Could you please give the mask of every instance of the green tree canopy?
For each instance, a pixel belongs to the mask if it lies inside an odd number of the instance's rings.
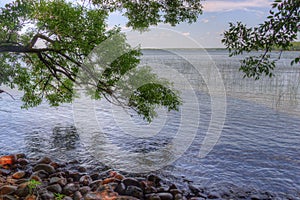
[[[91,96],[98,99],[105,97],[110,101],[135,110],[149,122],[155,115],[155,107],[164,105],[168,110],[177,109],[181,102],[178,93],[171,89],[171,84],[165,80],[161,80],[150,71],[146,70],[151,81],[131,92],[131,96],[121,97],[116,90],[118,81],[128,72],[127,77],[132,77],[134,73],[139,74],[146,71],[137,70],[141,53],[139,48],[132,49],[126,42],[125,36],[121,34],[119,28],[108,29],[106,22],[109,13],[118,10],[123,10],[125,15],[128,19],[128,26],[142,30],[152,25],[163,22],[173,25],[185,21],[192,23],[202,11],[200,0],[152,1],[103,0],[83,1],[80,5],[64,0],[16,0],[0,9],[0,85],[5,84],[12,87],[16,86],[24,92],[23,100],[25,108],[39,105],[45,98],[53,107],[62,103],[71,102],[74,96],[74,86],[83,81],[79,78],[79,71],[85,70],[90,72],[84,64],[88,56],[94,48],[115,35],[119,35],[117,45],[113,48],[125,53],[109,63],[100,63],[104,66],[97,66],[103,69],[102,74],[96,73],[97,77],[93,76],[93,81],[87,83],[94,86],[94,91],[89,91]],[[113,49],[108,53],[114,53]]]
[[[250,55],[245,57],[241,62],[240,70],[244,72],[246,77],[254,77],[255,79],[259,79],[261,75],[273,76],[273,71],[276,65],[276,61],[280,59],[281,52],[288,49],[292,46],[292,42],[297,39],[297,34],[300,30],[300,0],[275,0],[270,11],[270,14],[265,22],[256,27],[248,27],[240,22],[235,23],[237,24],[230,23],[230,28],[224,34],[224,38],[222,41],[229,51],[230,56],[234,56],[255,51],[262,50],[263,52],[261,55],[257,56]],[[277,58],[272,58],[270,54],[273,50],[277,50],[280,49],[280,51]],[[300,55],[293,60],[291,64],[299,63],[300,59]]]

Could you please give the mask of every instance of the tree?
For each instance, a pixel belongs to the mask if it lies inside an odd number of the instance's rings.
[[[181,101],[177,92],[172,89],[171,85],[168,81],[160,79],[148,69],[138,69],[139,59],[141,52],[138,48],[132,49],[126,42],[125,36],[121,34],[118,27],[108,30],[106,22],[109,13],[118,10],[123,10],[128,19],[128,26],[143,30],[150,26],[162,22],[174,25],[184,21],[192,23],[202,11],[200,0],[178,0],[154,1],[100,0],[84,1],[80,4],[71,3],[65,0],[16,0],[0,9],[0,84],[8,85],[12,88],[16,86],[24,92],[23,99],[25,108],[37,106],[45,99],[53,106],[72,101],[75,94],[74,86],[84,82],[89,89],[94,88],[88,91],[92,98],[104,98],[123,107],[134,109],[149,122],[155,115],[155,107],[164,106],[169,110],[178,110]],[[117,35],[118,42],[109,53],[122,52],[118,58],[108,63],[101,62],[102,73],[91,72],[92,67],[85,63],[88,56],[96,46]],[[127,80],[130,84],[129,78],[143,73],[148,79],[148,83],[137,88],[132,85],[126,83],[128,87],[117,87],[117,83]],[[87,78],[78,73],[85,70],[85,75],[93,75],[92,81],[87,82]],[[126,95],[131,88],[135,90],[130,92],[130,96]],[[107,53],[107,49],[101,53]]]
[[[300,30],[300,0],[275,0],[270,11],[270,14],[265,22],[254,28],[250,28],[238,21],[236,24],[230,23],[230,29],[224,32],[224,38],[222,41],[228,50],[229,50],[230,56],[234,56],[254,51],[263,50],[263,53],[258,56],[248,55],[242,60],[240,70],[244,72],[246,77],[253,77],[258,80],[262,75],[273,76],[273,71],[276,65],[276,63],[280,58],[282,51],[287,50],[292,46],[292,42],[297,39],[297,34]],[[280,51],[277,58],[272,58],[270,54],[273,50],[277,50],[280,49]],[[299,63],[300,59],[300,55],[291,62],[291,64]]]

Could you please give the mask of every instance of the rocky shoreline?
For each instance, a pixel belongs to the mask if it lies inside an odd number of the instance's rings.
[[[268,199],[276,199],[273,195],[267,192],[260,193],[254,192],[239,192],[229,189],[225,191],[219,190],[211,191],[188,184],[188,190],[180,190],[175,184],[168,184],[155,174],[149,174],[144,177],[126,177],[118,172],[111,170],[101,171],[94,173],[88,173],[86,169],[78,165],[74,169],[74,163],[58,163],[47,157],[38,159],[28,158],[23,154],[16,154],[18,155],[0,156],[0,200],[16,200],[20,199],[31,200],[41,199],[42,200],[134,200],[138,199],[151,200],[179,200],[226,199],[249,199],[253,200]]]

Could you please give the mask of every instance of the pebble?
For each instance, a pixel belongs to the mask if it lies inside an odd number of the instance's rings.
[[[52,184],[54,185],[47,186],[46,189],[51,192],[56,193],[61,193],[62,191],[62,187],[58,184]]]
[[[141,188],[141,183],[136,180],[137,179],[131,178],[126,178],[122,180],[122,181],[126,187],[131,186],[135,186]]]
[[[173,199],[173,195],[170,193],[157,193],[161,200],[172,200]]]
[[[0,189],[0,194],[2,195],[6,195],[14,193],[17,189],[17,187],[15,186],[7,185],[3,185],[5,186],[1,186]]]
[[[38,165],[34,166],[33,171],[36,171],[43,170],[50,174],[54,173],[55,171],[54,167],[50,166],[52,165],[46,164],[36,164]]]
[[[23,178],[26,174],[27,173],[23,171],[19,171],[17,172],[16,172],[11,176],[15,179],[19,179]]]

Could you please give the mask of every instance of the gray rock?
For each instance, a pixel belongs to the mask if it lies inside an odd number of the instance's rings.
[[[61,193],[62,191],[62,187],[58,184],[52,184],[54,185],[50,185],[46,187],[47,190],[54,193]]]
[[[126,178],[123,180],[122,181],[126,187],[131,186],[135,186],[141,188],[141,186],[140,181],[139,183],[136,179],[132,178]]]
[[[55,200],[55,195],[53,193],[46,190],[44,191],[40,194],[39,195],[40,199],[45,200]]]
[[[12,172],[9,170],[0,168],[0,175],[2,175],[6,176],[10,174]]]
[[[36,171],[43,170],[50,174],[54,173],[55,171],[54,167],[50,166],[52,165],[46,164],[39,164],[33,167],[33,171]]]
[[[125,194],[131,196],[141,199],[143,196],[143,192],[141,188],[134,186],[128,186],[126,189],[126,190]]]
[[[3,185],[5,186],[1,186],[0,189],[0,194],[2,195],[6,195],[13,194],[17,189],[17,187],[15,186],[7,185]]]
[[[61,200],[73,200],[70,196],[66,196]]]
[[[173,195],[170,193],[165,192],[163,193],[157,193],[161,200],[172,200],[173,199]]]
[[[221,197],[221,195],[219,193],[215,192],[210,192],[207,197],[209,198],[207,199],[220,199]]]
[[[53,161],[48,157],[44,157],[40,159],[37,161],[37,164],[49,164]]]
[[[56,184],[56,183],[63,187],[67,184],[67,182],[66,178],[57,177],[54,177],[50,178],[50,184]]]
[[[79,190],[80,186],[79,188],[79,184],[75,183],[70,183],[66,185],[63,189],[63,194],[67,195],[71,195],[78,190]]]
[[[119,183],[115,190],[115,192],[116,192],[121,195],[122,195],[126,194],[126,185],[125,187],[124,183]]]
[[[91,188],[87,186],[83,186],[82,188],[81,186],[79,190],[82,195],[84,195],[92,190],[91,189]]]
[[[92,181],[91,177],[89,175],[85,175],[83,176],[79,179],[79,183],[84,186],[86,186],[90,185],[90,184]]]
[[[48,177],[50,175],[44,170],[37,170],[39,171],[35,171],[32,175],[35,175],[43,179]]]
[[[30,163],[29,162],[27,159],[23,158],[19,158],[17,161],[20,165],[24,166]]]
[[[158,194],[153,193],[151,194],[146,194],[145,196],[146,200],[161,200],[159,196],[158,195]]]
[[[73,196],[73,200],[81,200],[83,198],[82,194],[78,191],[76,191]]]

